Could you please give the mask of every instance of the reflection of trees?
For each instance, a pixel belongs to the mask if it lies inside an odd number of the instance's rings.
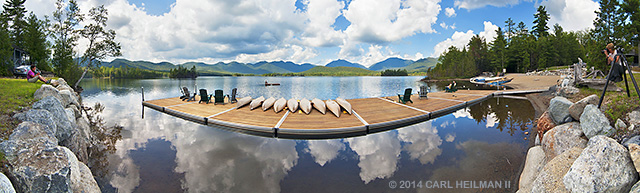
[[[109,164],[108,159],[108,155],[114,153],[116,149],[115,145],[117,141],[122,139],[121,133],[123,126],[116,125],[109,127],[105,126],[104,120],[99,114],[104,110],[104,106],[97,102],[93,107],[85,111],[90,125],[90,146],[88,152],[90,160],[88,164],[92,169],[93,174],[96,176],[106,176]]]
[[[528,100],[524,100],[503,98],[493,98],[469,107],[469,112],[474,120],[478,123],[488,120],[485,119],[490,115],[494,113],[497,124],[496,128],[502,131],[508,128],[508,133],[513,136],[514,132],[518,130],[523,131],[527,129],[527,123],[533,122],[534,112],[533,108]]]

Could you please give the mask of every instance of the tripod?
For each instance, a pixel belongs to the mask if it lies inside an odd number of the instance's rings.
[[[625,55],[623,54],[623,50],[619,49],[618,48],[616,56],[621,56],[620,58],[622,59],[621,63],[622,67],[628,71],[631,79],[634,85],[636,91],[640,99],[640,89],[639,89],[635,79],[631,70],[628,66],[628,63]],[[606,92],[609,82],[609,80],[613,72],[614,67],[615,63],[615,57],[614,55],[614,60],[612,61],[610,70],[607,76],[605,86],[601,95],[600,100],[599,98],[598,108],[600,108]],[[627,80],[625,71],[623,70],[622,76],[623,76],[625,83],[628,98],[629,96],[630,98],[630,93],[629,86]]]

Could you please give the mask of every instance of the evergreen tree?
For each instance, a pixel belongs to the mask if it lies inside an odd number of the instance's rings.
[[[490,48],[491,56],[491,62],[490,60],[492,70],[495,72],[501,72],[504,67],[505,63],[505,54],[507,47],[507,41],[506,41],[502,31],[500,27],[496,30],[497,36],[491,44],[490,42],[491,50]]]
[[[8,76],[12,74],[11,70],[12,70],[14,66],[12,59],[13,48],[11,44],[10,36],[10,32],[8,30],[8,19],[4,15],[0,15],[0,76]]]
[[[507,42],[510,42],[511,38],[514,33],[515,28],[515,24],[511,18],[508,18],[505,22],[505,27],[507,31],[506,32],[507,38]]]
[[[533,20],[534,25],[531,33],[538,38],[548,36],[548,31],[549,29],[547,25],[548,23],[549,18],[549,14],[547,13],[546,8],[545,6],[539,6],[536,13],[534,15],[534,22]]]
[[[624,14],[625,18],[624,20],[629,22],[625,26],[624,31],[625,39],[630,43],[631,47],[637,48],[640,43],[640,0],[625,0],[621,5],[622,11]]]
[[[52,70],[49,63],[49,57],[51,53],[49,48],[50,44],[47,39],[48,20],[39,20],[35,14],[31,13],[27,20],[27,25],[25,29],[24,36],[25,39],[24,44],[24,49],[29,53],[30,57],[30,62],[36,64],[38,69],[49,71],[53,71]]]
[[[75,27],[84,19],[75,0],[70,0],[68,5],[66,7],[63,0],[58,0],[56,3],[57,10],[53,12],[53,19],[52,32],[54,37],[54,41],[52,63],[55,73],[59,76],[63,78],[68,82],[72,82],[76,81],[82,72],[78,64],[74,62],[74,57],[75,53],[72,49],[77,45],[78,36],[75,32]]]
[[[25,10],[24,4],[26,0],[7,0],[3,6],[4,10],[3,14],[8,18],[11,37],[12,43],[21,48],[23,44],[24,39],[23,35],[26,24],[24,19],[26,12],[26,8]]]
[[[471,39],[468,44],[469,54],[475,66],[475,70],[482,72],[488,71],[492,71],[495,69],[493,69],[489,66],[488,53],[488,46],[484,38],[479,36],[480,35],[476,35],[471,38]]]
[[[519,22],[516,28],[517,32],[516,30],[517,35],[524,35],[529,34],[529,32],[527,28],[525,23],[521,21],[522,22]]]

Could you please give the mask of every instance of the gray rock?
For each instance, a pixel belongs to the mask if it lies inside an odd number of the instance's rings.
[[[572,192],[628,192],[638,179],[638,174],[634,166],[627,149],[609,137],[599,135],[590,139],[589,143],[572,165],[569,171],[563,178],[564,186]]]
[[[587,104],[597,104],[599,99],[597,95],[593,94],[595,95],[591,95],[582,99],[569,107],[569,112],[572,118],[579,121],[584,109]]]
[[[575,160],[577,159],[582,151],[581,148],[574,147],[557,156],[546,164],[540,173],[537,177],[532,184],[531,192],[552,192],[556,193],[561,192],[568,192],[563,182],[563,178],[570,169]]]
[[[74,92],[73,88],[72,88],[69,86],[65,84],[60,84],[62,85],[59,85],[55,88],[60,91],[66,90],[72,92]]]
[[[57,127],[52,115],[49,111],[41,109],[31,109],[27,111],[20,113],[14,115],[14,118],[24,122],[31,122],[36,123],[42,125],[45,129],[45,131],[49,133],[54,137],[57,129]],[[15,129],[14,132],[15,134]]]
[[[74,94],[71,91],[67,90],[62,90],[58,92],[62,98],[61,102],[64,107],[67,107],[71,105],[80,106],[78,100]]]
[[[56,98],[61,101],[63,100],[61,95],[60,95],[58,90],[52,86],[50,85],[45,84],[41,85],[41,88],[37,89],[34,93],[34,97],[36,100],[40,100],[48,96],[52,96]]]
[[[71,105],[68,107],[70,110],[71,108],[74,114],[74,118],[76,119],[82,117],[82,115],[79,109],[77,109],[79,108],[73,105]]]
[[[601,135],[612,136],[615,132],[614,128],[610,126],[609,122],[605,115],[594,105],[588,104],[585,108],[583,113],[580,119],[581,120],[580,125],[585,135],[590,139],[597,135]]]
[[[542,147],[545,153],[546,157],[550,160],[561,154],[565,151],[575,147],[582,149],[586,147],[588,140],[584,135],[579,123],[577,122],[570,122],[555,127],[547,132],[544,137],[542,141]]]
[[[1,143],[0,148],[5,154],[12,175],[16,180],[16,189],[21,192],[70,192],[71,189],[69,180],[70,172],[69,160],[63,148],[57,145],[57,139],[53,136],[47,133],[40,124],[29,122],[23,122],[15,129],[13,134],[9,138],[9,140]]]
[[[67,119],[71,122],[72,126],[76,124],[75,122],[76,122],[75,114],[73,110],[74,109],[68,108],[67,109],[66,107],[65,112],[67,116]]]
[[[32,106],[33,109],[42,109],[46,110],[50,112],[54,121],[56,125],[56,136],[60,142],[65,140],[70,137],[73,133],[73,126],[67,114],[59,100],[53,97],[49,96],[39,101],[35,102]]]
[[[76,155],[77,159],[84,163],[88,163],[89,159],[88,158],[88,150],[91,145],[89,136],[90,128],[88,122],[83,118],[78,118],[77,123],[76,132],[68,139],[60,144],[70,149]]]
[[[622,130],[627,129],[627,125],[620,119],[617,119],[615,124],[615,128],[618,130]]]
[[[623,145],[628,148],[630,144],[636,144],[640,145],[640,137],[639,135],[635,135],[637,136],[634,136],[630,138],[623,141]]]
[[[627,114],[626,118],[629,123],[629,124],[640,125],[640,110],[635,110]]]
[[[567,87],[562,87],[559,92],[558,91],[559,96],[567,97],[572,96],[580,92],[579,89],[573,86],[565,86]]]
[[[571,102],[567,99],[563,97],[554,97],[550,102],[548,110],[552,118],[555,122],[555,123],[559,125],[568,122],[572,121],[571,115],[570,115],[568,110],[569,108],[573,103]]]
[[[70,172],[71,170],[70,180],[72,192],[85,192],[89,193],[94,192],[101,192],[96,181],[95,180],[89,168],[84,164],[78,160],[72,151],[64,147],[62,147],[65,151],[66,154],[70,161]]]
[[[636,125],[632,124],[630,124],[628,128],[629,131],[632,131],[636,129]]]
[[[11,182],[8,178],[7,176],[2,173],[0,173],[0,192],[3,193],[14,193],[16,192]]]
[[[636,183],[631,189],[629,193],[640,193],[640,181]]]
[[[628,148],[629,150],[629,154],[635,167],[636,171],[639,171],[640,173],[640,145],[631,143],[633,144],[629,144]]]
[[[529,149],[527,154],[524,168],[520,176],[519,181],[519,189],[523,189],[526,190],[530,189],[533,182],[538,175],[540,171],[544,166],[546,161],[545,157],[544,152],[541,146],[536,146]]]

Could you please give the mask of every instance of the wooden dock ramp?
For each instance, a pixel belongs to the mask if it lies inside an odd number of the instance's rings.
[[[522,94],[540,92],[544,90],[530,90],[508,91],[503,92],[491,90],[460,90],[454,93],[437,92],[428,94],[428,99],[420,99],[417,94],[411,96],[412,103],[403,104],[398,102],[398,96],[373,98],[353,99],[346,100],[352,105],[353,115],[343,112],[339,118],[328,112],[324,115],[315,109],[308,115],[299,110],[293,113],[285,110],[275,114],[272,108],[265,111],[259,108],[252,110],[247,106],[236,109],[236,104],[209,104],[183,101],[178,97],[154,100],[143,101],[143,106],[155,109],[164,113],[191,121],[210,126],[228,130],[262,136],[295,139],[326,139],[359,136],[398,128],[426,121],[475,104],[495,96],[509,94]]]

